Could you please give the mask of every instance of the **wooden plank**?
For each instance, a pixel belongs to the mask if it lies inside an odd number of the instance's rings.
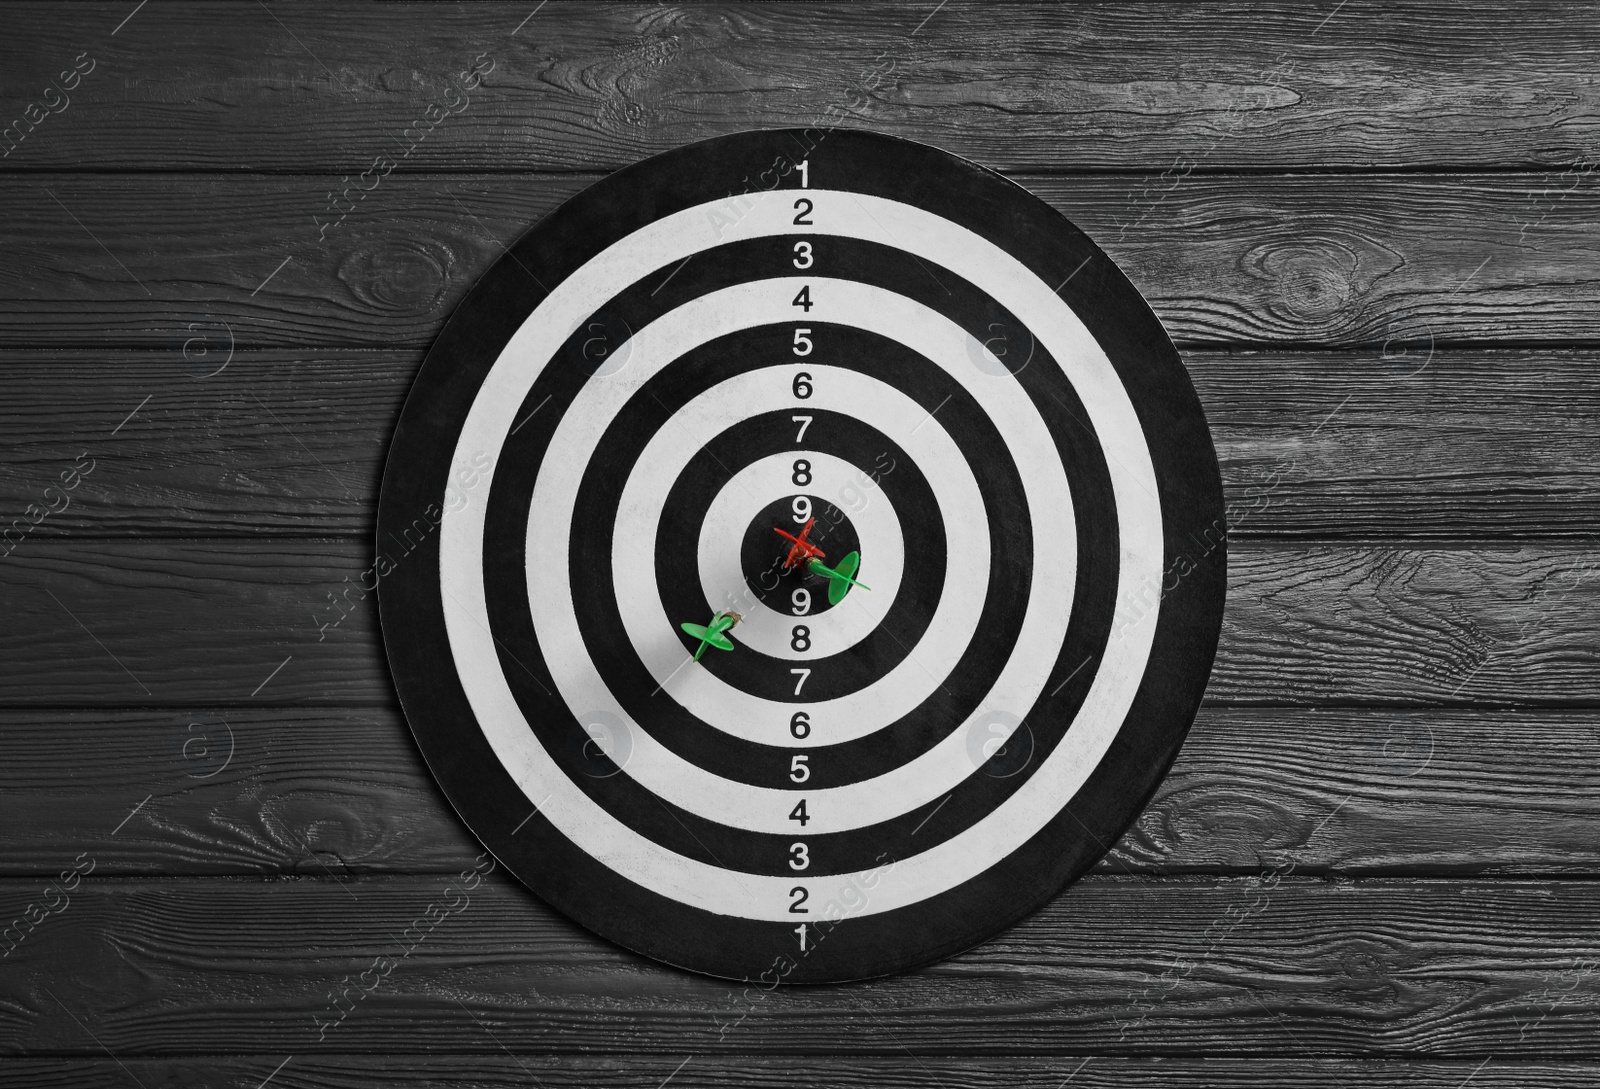
[[[1595,833],[1600,797],[1596,790],[1600,737],[1587,712],[1380,711],[1229,708],[1203,707],[1177,761],[1141,817],[1097,869],[1106,874],[1246,873],[1293,862],[1298,872],[1367,875],[1573,874],[1596,873]]]
[[[199,352],[232,345],[425,347],[468,288],[524,229],[595,179],[560,176],[406,178],[395,174],[325,236],[314,220],[339,177],[84,176],[6,177],[0,185],[0,200],[17,199],[10,253],[15,276],[4,280],[0,344],[130,346],[163,350],[188,373],[208,373],[211,356],[197,358]],[[88,321],[106,323],[99,332],[87,331]]]
[[[1300,874],[1573,875],[1600,873],[1594,830],[1600,816],[1600,718],[1595,713],[1260,709],[1204,707],[1181,754],[1142,817],[1096,870],[1104,874],[1253,873],[1291,861]],[[53,875],[81,849],[92,853],[98,875],[454,873],[480,849],[435,786],[397,709],[259,709],[227,707],[183,711],[11,711],[0,713],[0,731],[10,742],[0,773],[0,827],[6,830],[0,876]]]
[[[0,772],[0,827],[7,828],[4,871],[53,874],[61,869],[64,844],[91,851],[98,874],[180,874],[454,872],[481,850],[434,784],[398,708],[255,709],[237,706],[149,712],[5,712],[0,720],[17,751]]]
[[[1414,371],[1429,349],[1451,344],[1557,345],[1600,341],[1600,186],[1572,186],[1557,173],[1430,176],[1191,176],[1144,208],[1148,179],[1132,176],[1018,177],[1098,241],[1143,292],[1176,340],[1185,345],[1359,346]],[[0,347],[142,347],[176,353],[199,332],[221,340],[226,329],[239,346],[426,346],[468,287],[527,227],[594,179],[594,175],[402,175],[396,172],[323,237],[312,216],[321,212],[336,176],[12,175],[0,176],[0,204],[8,209],[8,276],[0,280]]]
[[[375,562],[366,546],[350,541],[40,541],[29,541],[10,555],[0,603],[10,621],[0,632],[4,706],[208,706],[257,703],[388,704],[393,693],[378,642],[372,595],[361,596],[362,573]],[[1593,618],[1600,605],[1599,550],[1593,543],[1452,548],[1349,545],[1290,546],[1235,543],[1229,561],[1229,604],[1208,698],[1215,703],[1386,705],[1491,704],[1582,708],[1600,703],[1600,649],[1593,638]],[[407,561],[397,545],[391,563]]]
[[[1451,352],[1392,347],[1385,353],[1320,354],[1184,352],[1185,360],[1204,406],[1222,467],[1232,536],[1435,538],[1466,540],[1541,535],[1591,536],[1600,514],[1594,499],[1599,450],[1592,439],[1600,391],[1600,356],[1587,352],[1514,351]]]
[[[868,984],[767,989],[679,973],[621,951],[556,916],[518,886],[493,872],[464,897],[442,876],[333,880],[87,879],[12,950],[0,979],[0,1048],[79,1056],[248,1053],[384,1052],[481,1053],[494,1042],[523,1055],[606,1049],[681,1057],[711,1053],[867,1053],[903,1061],[907,1051],[953,1055],[1228,1054],[1540,1059],[1589,1053],[1600,1016],[1595,974],[1600,886],[1591,881],[1252,880],[1088,878],[1015,928],[968,953],[929,968]],[[6,881],[0,892],[0,919],[10,919],[43,896],[40,881]],[[382,956],[395,962],[386,975],[358,979]],[[328,996],[349,987],[342,1008]]]
[[[1476,1089],[1589,1089],[1600,1077],[1600,1064],[1584,1060],[1527,1061],[1496,1056],[1486,1066],[1482,1060],[1328,1058],[1324,1057],[1139,1057],[1101,1054],[1057,1057],[917,1057],[702,1055],[509,1055],[502,1051],[464,1056],[330,1054],[320,1050],[288,1059],[279,1054],[157,1058],[13,1058],[0,1065],[0,1086],[36,1089],[127,1089],[130,1074],[145,1086],[236,1085],[250,1089],[278,1070],[270,1084],[281,1089],[367,1089],[379,1078],[384,1085],[463,1089],[525,1089],[532,1078],[548,1089],[602,1085],[619,1089],[661,1089],[667,1078],[676,1089],[782,1089],[799,1084],[814,1089],[950,1089],[1058,1089],[1069,1084],[1075,1089],[1218,1089],[1273,1089],[1290,1084],[1307,1089],[1460,1089],[1468,1077]]]
[[[1591,78],[1596,13],[1582,5],[1511,2],[1479,15],[1439,1],[1389,5],[1380,19],[1330,2],[1308,6],[1150,4],[1010,7],[997,19],[982,4],[796,5],[684,6],[552,4],[530,19],[533,4],[471,4],[336,11],[298,2],[248,9],[218,2],[152,6],[129,20],[125,4],[10,5],[1,68],[9,111],[56,108],[3,162],[4,169],[362,170],[378,153],[401,157],[407,169],[611,169],[688,141],[755,127],[854,125],[927,141],[1011,169],[1143,170],[1445,167],[1567,163],[1594,149],[1597,124],[1581,91]],[[86,51],[96,64],[63,104],[47,83]],[[463,98],[460,73],[480,57],[493,69]]]
[[[0,468],[0,527],[25,516],[30,503],[55,508],[28,536],[344,534],[370,536],[381,470],[397,413],[422,354],[414,351],[227,351],[197,330],[190,352],[17,350],[0,352],[7,397],[0,406],[0,430],[11,439]],[[1600,410],[1600,351],[1456,351],[1396,360],[1350,353],[1237,353],[1191,350],[1184,354],[1218,446],[1234,539],[1265,537],[1511,538],[1589,535],[1600,518],[1600,446],[1593,441],[1593,421]],[[86,453],[96,468],[65,496],[58,477]]]
[[[0,474],[0,528],[28,517],[30,503],[51,510],[28,534],[29,542],[55,535],[300,534],[372,536],[383,464],[398,415],[422,356],[420,351],[229,351],[225,328],[197,324],[188,360],[182,351],[61,352],[37,351],[0,353],[6,397],[0,407],[0,430],[9,440]],[[69,493],[60,474],[79,464],[93,467]]]

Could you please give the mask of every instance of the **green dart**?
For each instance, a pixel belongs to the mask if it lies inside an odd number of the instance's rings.
[[[735,650],[735,645],[725,633],[742,620],[739,614],[732,612],[717,612],[707,626],[686,622],[679,625],[683,631],[701,641],[693,654],[694,661],[699,661],[707,645],[726,651]]]
[[[866,591],[871,589],[853,577],[858,571],[860,563],[860,553],[852,551],[841,560],[836,568],[831,568],[814,558],[809,561],[808,568],[813,573],[829,579],[828,594],[830,605],[838,605],[853,586],[859,586]]]

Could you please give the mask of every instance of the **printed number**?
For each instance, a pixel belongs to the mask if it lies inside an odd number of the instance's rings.
[[[793,344],[793,353],[797,356],[810,355],[813,346],[809,336],[811,328],[798,328],[794,331]]]
[[[801,693],[803,685],[810,675],[812,671],[808,668],[791,668],[790,673],[798,677],[794,694],[798,697]]]
[[[806,870],[809,865],[809,856],[806,844],[798,842],[791,845],[789,865],[792,870]]]
[[[804,652],[809,651],[811,644],[808,627],[804,625],[795,625],[792,630],[791,649],[797,652]]]
[[[811,594],[809,589],[803,587],[793,590],[791,597],[794,615],[801,616],[807,615],[811,606]]]
[[[813,416],[809,415],[793,415],[790,419],[800,425],[795,442],[798,444],[803,442],[805,433],[807,429],[813,421]]]
[[[813,480],[808,459],[795,459],[792,468],[792,481],[795,486],[802,487],[808,485]]]
[[[798,168],[801,176],[801,188],[809,188],[809,160],[803,160]]]
[[[808,901],[808,891],[803,887],[796,886],[790,892],[792,902],[789,908],[789,912],[802,914],[809,913],[809,909],[803,906]]]
[[[793,517],[795,522],[802,525],[812,517],[812,505],[809,497],[803,495],[795,497],[792,503]]]
[[[794,929],[799,937],[799,948],[802,953],[806,950],[807,924],[802,923]]]
[[[796,399],[808,399],[812,396],[813,388],[810,380],[812,376],[807,372],[799,372],[795,377],[792,384],[792,391]]]
[[[801,754],[792,756],[790,776],[791,780],[797,783],[806,782],[810,777],[807,755]]]
[[[789,819],[797,821],[804,826],[809,822],[809,817],[807,813],[807,803],[803,798],[790,813]]]
[[[809,292],[809,284],[802,287],[793,300],[791,305],[801,307],[807,314],[813,305]]]
[[[796,212],[793,221],[794,225],[802,225],[807,226],[814,225],[812,221],[806,217],[813,211],[814,205],[809,199],[804,197],[795,199],[793,206]]]
[[[793,714],[789,727],[793,738],[803,739],[809,736],[811,729],[807,712],[801,711]]]
[[[811,242],[803,240],[795,243],[794,248],[795,255],[793,262],[795,268],[802,270],[811,268],[814,262]]]

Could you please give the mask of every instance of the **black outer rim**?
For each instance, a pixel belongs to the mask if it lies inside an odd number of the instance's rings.
[[[537,892],[556,908],[621,944],[671,964],[735,979],[773,972],[786,982],[833,982],[877,976],[937,960],[989,938],[1029,914],[1091,866],[1141,811],[1175,758],[1203,695],[1219,637],[1226,585],[1226,536],[1220,474],[1204,414],[1171,341],[1136,289],[1091,241],[1045,203],[1000,175],[927,145],[860,130],[780,130],[734,134],[677,149],[622,170],[573,198],[522,237],[467,295],[442,330],[420,372],[395,430],[379,503],[378,550],[390,560],[379,580],[379,605],[384,630],[386,651],[412,731],[438,782],[467,824],[514,874],[547,874]],[[907,908],[846,920],[798,960],[772,933],[781,924],[735,919],[680,905],[626,882],[566,841],[525,799],[477,730],[456,673],[438,668],[437,647],[412,636],[419,621],[444,626],[436,528],[446,501],[449,465],[439,454],[454,449],[458,424],[449,406],[469,403],[498,351],[545,294],[528,269],[538,267],[555,284],[599,248],[672,210],[718,198],[705,181],[722,184],[739,175],[776,186],[799,158],[809,156],[817,173],[843,158],[852,174],[848,188],[917,204],[996,241],[1060,294],[1099,342],[1124,384],[1152,451],[1164,520],[1164,604],[1150,659],[1183,667],[1145,673],[1122,729],[1075,798],[1027,843],[962,886]],[[943,917],[956,900],[994,905],[978,921],[930,936],[917,923]],[[421,523],[421,541],[394,560],[388,542]],[[688,925],[663,928],[658,921],[664,908]]]

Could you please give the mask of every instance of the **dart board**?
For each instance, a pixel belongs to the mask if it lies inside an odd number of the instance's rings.
[[[683,147],[619,171],[573,197],[520,238],[464,297],[426,358],[400,417],[382,484],[376,570],[385,645],[405,713],[430,768],[462,818],[507,869],[555,908],[613,942],[673,965],[733,979],[820,983],[883,975],[961,952],[1036,910],[1095,862],[1136,818],[1179,749],[1206,685],[1219,635],[1227,568],[1220,474],[1203,413],[1174,348],[1141,296],[1098,247],[1050,206],[998,174],[929,146],[856,130],[744,132]]]

